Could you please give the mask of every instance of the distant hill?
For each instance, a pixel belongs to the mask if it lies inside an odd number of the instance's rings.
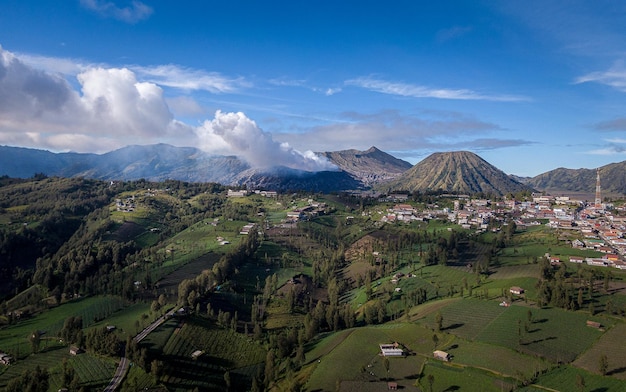
[[[465,151],[445,152],[432,154],[395,179],[380,185],[381,189],[412,191],[440,190],[451,192],[472,194],[481,193],[501,195],[527,190],[527,187],[514,179],[473,153]]]
[[[42,150],[16,147],[0,146],[0,175],[18,178],[29,178],[38,173],[61,177],[79,177],[106,180],[133,180],[144,179],[152,181],[171,179],[190,182],[213,182],[221,184],[280,190],[305,190],[325,192],[368,188],[372,187],[382,191],[393,190],[440,190],[464,193],[480,192],[498,194],[504,194],[530,188],[552,192],[575,192],[592,193],[595,189],[596,169],[556,169],[531,178],[524,178],[507,175],[475,154],[468,152],[435,153],[413,166],[374,147],[365,151],[349,150],[316,153],[335,164],[339,170],[323,172],[309,172],[280,167],[262,170],[251,168],[249,164],[235,156],[210,155],[194,147],[176,147],[165,144],[139,146],[129,146],[103,154],[69,153],[54,153]],[[626,161],[604,166],[600,168],[602,187],[604,194],[626,194]]]
[[[374,147],[372,147],[365,151],[361,151],[353,149],[333,152],[321,152],[316,154],[327,158],[342,170],[350,174],[360,181],[366,186],[370,186],[375,184],[393,179],[412,167],[410,163],[394,157]]]
[[[551,192],[577,192],[594,194],[596,185],[596,169],[573,169],[559,168],[536,176],[529,180],[527,184],[539,190],[543,190]],[[609,164],[598,168],[600,176],[602,192],[606,193],[621,194],[626,194],[626,161]]]
[[[336,171],[309,172],[281,167],[265,169],[253,169],[244,161],[234,156],[211,155],[193,147],[176,147],[165,144],[142,146],[129,146],[103,154],[57,153],[34,149],[0,146],[0,175],[22,178],[30,178],[36,173],[43,173],[49,176],[70,177],[80,177],[104,180],[133,180],[144,179],[152,181],[171,179],[190,182],[214,182],[226,185],[245,185],[250,187],[281,190],[306,190],[320,192],[328,192],[363,188],[364,184],[348,172],[340,170]],[[371,157],[366,164],[373,166],[378,166]],[[386,159],[396,159],[377,150]]]

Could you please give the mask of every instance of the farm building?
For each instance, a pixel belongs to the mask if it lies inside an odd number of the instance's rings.
[[[589,320],[587,320],[586,325],[593,328],[599,329],[603,328],[602,327],[601,323]]]
[[[520,295],[524,293],[524,289],[520,287],[516,286],[514,286],[510,288],[510,293],[517,295]]]
[[[75,346],[71,346],[69,350],[69,354],[74,355],[74,356],[79,354],[83,353],[83,350],[79,347]]]
[[[437,350],[433,352],[433,357],[436,359],[448,362],[449,360],[450,362],[450,354],[446,352],[439,350]]]
[[[403,356],[404,354],[403,349],[399,347],[399,343],[394,343],[392,344],[381,344],[379,345],[382,355],[386,357],[389,356]]]
[[[5,365],[9,365],[14,362],[14,359],[9,355],[5,353],[1,352],[0,353],[0,364]]]
[[[204,351],[200,350],[196,350],[191,354],[191,358],[195,360],[197,359],[204,354]]]

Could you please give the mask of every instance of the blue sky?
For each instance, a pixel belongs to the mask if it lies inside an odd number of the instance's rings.
[[[560,167],[591,168],[626,160],[626,4],[622,1],[358,1],[274,2],[244,1],[172,1],[74,0],[56,1],[4,0],[0,5],[0,144],[53,150],[102,153],[130,144],[168,143],[181,146],[194,146],[213,153],[240,155],[256,166],[281,164],[313,170],[329,168],[310,151],[364,150],[373,146],[415,164],[433,152],[471,150],[508,174],[532,176]]]

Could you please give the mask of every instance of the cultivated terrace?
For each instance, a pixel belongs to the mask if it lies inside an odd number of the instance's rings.
[[[7,391],[105,391],[118,369],[123,372],[118,391],[379,391],[399,388],[408,391],[620,391],[626,390],[626,262],[626,213],[622,199],[593,204],[562,197],[524,193],[499,197],[434,193],[394,194],[332,194],[284,193],[228,188],[218,184],[165,181],[108,182],[36,176],[28,180],[0,177],[0,388]]]

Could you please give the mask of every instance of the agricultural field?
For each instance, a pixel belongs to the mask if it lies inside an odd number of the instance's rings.
[[[256,375],[256,366],[261,365],[265,357],[265,351],[258,343],[251,341],[243,336],[232,331],[218,327],[198,318],[189,318],[183,322],[179,322],[173,330],[171,321],[168,325],[163,326],[146,342],[149,348],[159,354],[166,365],[166,374],[160,381],[171,390],[182,391],[191,389],[195,387],[218,390],[224,387],[224,373],[228,371],[239,374],[244,377],[235,383],[241,386],[244,381],[248,383],[252,376]],[[193,358],[192,354],[197,351],[202,352],[197,358]]]
[[[600,373],[599,365],[601,356],[606,354],[607,360],[607,365],[606,374],[621,380],[626,380],[626,355],[624,355],[624,349],[626,346],[626,323],[620,322],[609,328],[591,348],[585,352],[574,361],[573,365],[593,373]]]
[[[124,306],[124,302],[120,298],[111,296],[100,296],[96,297],[82,298],[71,301],[30,318],[26,322],[13,325],[0,329],[0,348],[5,352],[13,355],[17,358],[23,358],[31,353],[31,346],[28,340],[28,336],[34,331],[38,331],[43,332],[42,339],[44,345],[48,338],[52,338],[57,336],[67,318],[71,316],[80,316],[83,320],[83,327],[85,328],[113,314]]]

